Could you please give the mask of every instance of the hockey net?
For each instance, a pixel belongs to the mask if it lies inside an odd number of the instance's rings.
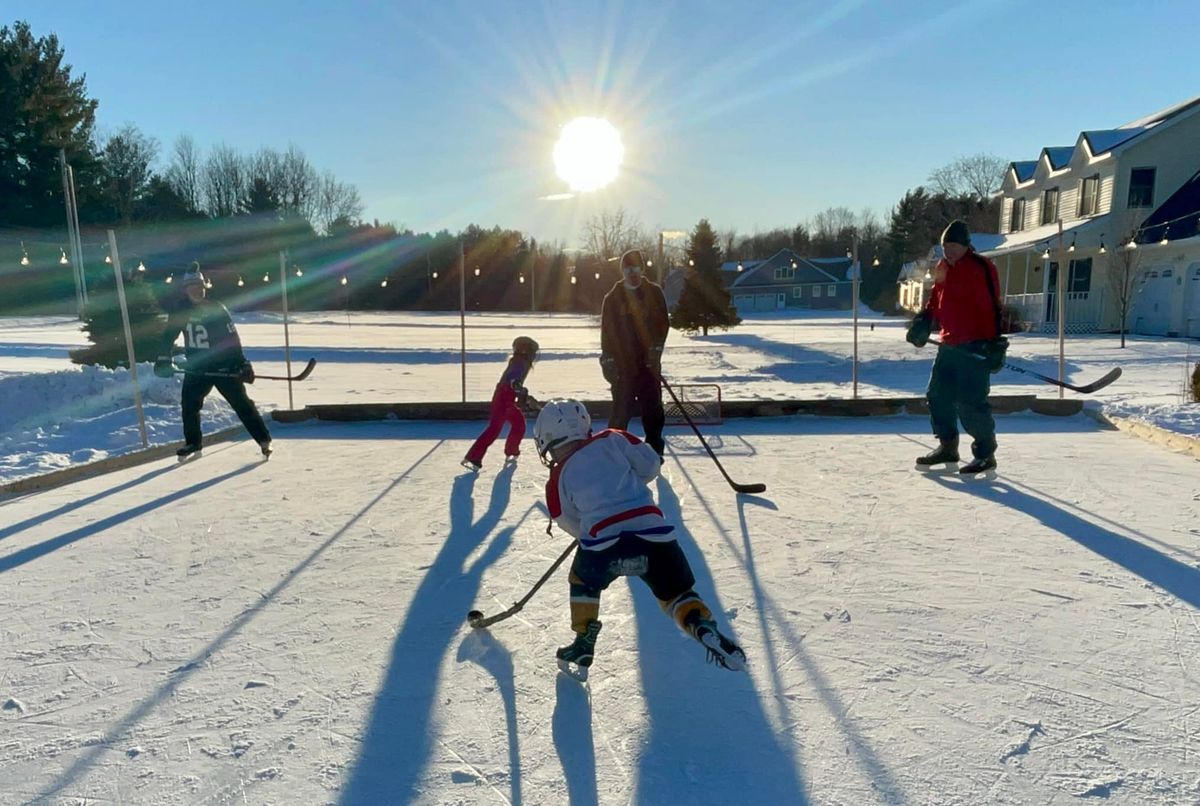
[[[696,424],[718,425],[722,422],[720,386],[715,384],[673,384],[671,388],[679,400],[678,404],[668,395],[664,401],[665,426],[686,426],[687,422],[684,413]]]

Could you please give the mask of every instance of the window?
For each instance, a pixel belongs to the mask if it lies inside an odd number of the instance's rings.
[[[775,280],[785,280],[794,279],[796,270],[789,265],[775,268],[774,275]]]
[[[1099,174],[1081,180],[1079,207],[1078,214],[1081,217],[1096,215],[1098,207]]]
[[[802,286],[797,286],[793,288],[793,297],[796,299],[802,299]]]
[[[1041,223],[1044,225],[1054,223],[1058,218],[1058,208],[1059,192],[1058,188],[1051,188],[1043,191]]]
[[[837,292],[836,285],[832,284],[829,284],[826,289],[827,296],[831,297],[835,297]]]
[[[813,298],[818,298],[822,296],[822,289],[820,285],[814,285],[812,289],[812,294]]]
[[[1092,268],[1092,258],[1083,259],[1070,261],[1068,284],[1067,289],[1068,293],[1085,293],[1090,291]]]
[[[1153,206],[1154,190],[1156,168],[1133,168],[1130,173],[1130,179],[1128,201],[1128,208],[1144,208]]]
[[[1024,228],[1025,206],[1026,199],[1022,198],[1013,199],[1010,217],[1010,224],[1009,228],[1011,232],[1019,232]]]

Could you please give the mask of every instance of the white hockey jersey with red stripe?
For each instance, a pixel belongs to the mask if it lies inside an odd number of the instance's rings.
[[[658,454],[647,444],[625,431],[610,428],[591,437],[562,463],[553,467],[546,489],[549,514],[564,530],[579,539],[582,550],[601,550],[613,545],[623,532],[633,533],[648,540],[668,541],[673,528],[664,518],[647,485],[658,476],[661,464]]]

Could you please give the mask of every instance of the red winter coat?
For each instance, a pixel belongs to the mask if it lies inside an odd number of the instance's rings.
[[[942,341],[947,344],[958,345],[974,341],[995,339],[1001,335],[998,328],[998,273],[991,260],[971,250],[952,265],[943,258],[935,269],[935,281],[927,308],[940,326]]]

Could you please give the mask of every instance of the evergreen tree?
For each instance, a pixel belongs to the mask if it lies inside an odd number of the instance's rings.
[[[95,190],[97,168],[92,133],[97,102],[87,97],[84,77],[72,78],[70,66],[65,64],[63,51],[54,35],[35,39],[27,22],[17,22],[11,27],[0,28],[0,221],[9,226],[45,227],[62,225],[65,217],[59,156],[61,148],[73,166],[81,204],[81,217],[87,218],[84,208]]]
[[[128,356],[124,333],[124,326],[115,281],[110,281],[101,288],[90,289],[89,302],[84,313],[84,328],[91,343],[87,346],[70,352],[73,363],[99,365],[111,368],[128,365]],[[159,354],[165,321],[164,315],[153,290],[140,272],[130,272],[124,287],[136,360],[140,362],[153,361]]]
[[[709,328],[726,329],[736,326],[742,321],[731,304],[730,294],[723,284],[720,271],[721,253],[716,234],[707,220],[703,218],[693,231],[686,251],[688,262],[683,289],[677,306],[671,315],[671,326],[688,333],[699,330],[707,337]]]

